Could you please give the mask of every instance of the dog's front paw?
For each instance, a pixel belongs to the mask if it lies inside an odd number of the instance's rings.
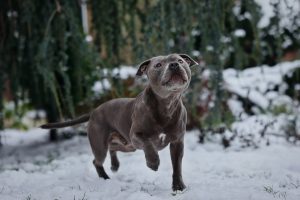
[[[147,162],[147,166],[154,171],[157,171],[159,166],[159,159],[158,162],[154,163]]]
[[[187,188],[186,187],[181,178],[178,179],[176,178],[174,179],[173,180],[172,188],[173,192],[183,191]]]
[[[174,184],[173,183],[172,190],[175,192],[180,191],[184,191],[186,188],[185,184],[182,182]]]
[[[147,165],[149,168],[155,171],[157,171],[159,166],[160,162],[159,156],[155,154],[154,154],[149,157],[147,158],[146,156]]]

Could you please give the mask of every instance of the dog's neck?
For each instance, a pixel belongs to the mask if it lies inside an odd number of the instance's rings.
[[[144,100],[147,106],[148,105],[154,112],[154,117],[158,120],[162,121],[163,122],[169,121],[180,107],[181,101],[181,93],[174,93],[164,98],[161,97],[154,92],[151,88],[152,87],[147,87],[145,90]]]

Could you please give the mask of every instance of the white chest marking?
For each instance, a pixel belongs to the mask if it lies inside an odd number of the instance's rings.
[[[161,133],[159,134],[159,138],[162,144],[164,144],[165,143],[166,135],[167,134]]]

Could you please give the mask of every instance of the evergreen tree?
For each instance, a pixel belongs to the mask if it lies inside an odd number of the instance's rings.
[[[5,80],[1,72],[2,84],[6,79],[10,80],[13,96],[13,100],[18,108],[20,101],[28,99],[35,109],[42,108],[46,110],[49,121],[56,121],[64,116],[74,116],[74,106],[90,96],[90,89],[95,79],[93,71],[98,63],[95,52],[84,39],[81,26],[80,2],[71,0],[65,1],[13,0],[0,2],[1,30],[1,68],[4,72]]]

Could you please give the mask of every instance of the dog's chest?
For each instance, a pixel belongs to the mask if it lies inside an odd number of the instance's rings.
[[[158,151],[159,150],[160,150],[167,146],[170,142],[170,138],[166,133],[162,132],[161,133],[155,134],[155,136],[151,138],[152,142]]]
[[[153,143],[155,145],[156,149],[160,150],[166,147],[169,143],[178,139],[179,134],[170,133],[166,132],[159,132],[155,134],[151,137],[152,144]]]

